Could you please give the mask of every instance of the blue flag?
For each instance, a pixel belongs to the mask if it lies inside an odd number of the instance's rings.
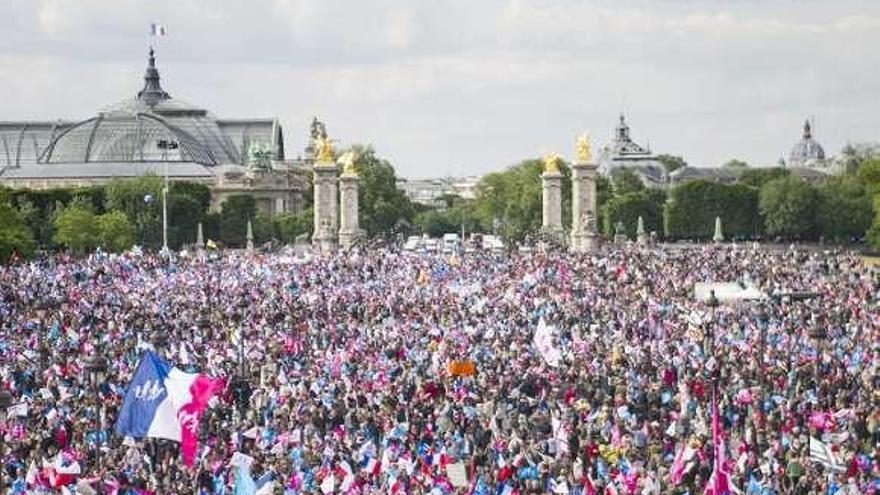
[[[147,351],[143,355],[132,380],[129,385],[115,425],[115,430],[118,435],[140,438],[147,436],[159,406],[168,395],[164,383],[165,379],[171,370],[171,366],[159,356],[151,351]]]

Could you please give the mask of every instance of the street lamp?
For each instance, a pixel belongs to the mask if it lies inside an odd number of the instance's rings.
[[[100,347],[96,346],[94,355],[85,362],[84,368],[87,373],[86,377],[93,389],[95,394],[96,405],[97,425],[99,432],[103,432],[103,420],[102,416],[103,410],[102,404],[99,393],[99,386],[105,379],[106,373],[108,369],[108,361],[102,354]],[[96,462],[99,472],[101,469],[101,453],[100,444],[96,448]],[[99,442],[101,441],[99,436]]]
[[[708,345],[708,353],[714,358],[715,345],[714,325],[715,312],[720,303],[715,294],[715,290],[710,290],[710,294],[706,304],[710,309],[710,313],[706,327],[706,337]]]
[[[816,347],[816,359],[814,371],[817,391],[818,396],[819,385],[820,367],[822,352],[822,343],[827,337],[827,330],[822,326],[815,322],[808,331],[809,337],[813,340]]]
[[[167,154],[169,150],[177,150],[179,147],[179,143],[173,140],[161,139],[157,141],[157,147],[162,150],[162,155],[164,167],[164,184],[162,192],[163,204],[163,246],[162,250],[163,254],[167,255],[169,251],[168,246],[168,211],[167,198],[169,191],[169,186],[168,167]]]
[[[49,352],[49,350],[45,342],[44,334],[47,328],[46,322],[47,307],[44,301],[40,301],[35,308],[39,321],[39,325],[37,330],[38,344],[38,349],[40,357],[40,368],[42,372],[47,366],[47,359]]]

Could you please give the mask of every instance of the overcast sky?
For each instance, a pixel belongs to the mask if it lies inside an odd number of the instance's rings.
[[[816,118],[815,135],[833,155],[848,141],[875,141],[880,135],[880,0],[656,0],[652,1],[522,0],[241,0],[0,0],[0,120],[88,118],[105,106],[135,94],[142,85],[150,21],[165,24],[168,34],[159,43],[157,58],[165,90],[180,99],[203,106],[221,118],[278,116],[284,125],[287,155],[294,158],[302,149],[312,115],[323,118],[332,137],[344,143],[366,142],[394,163],[400,175],[415,177],[484,173],[551,150],[570,156],[576,134],[588,129],[599,144],[609,140],[619,112],[627,113],[634,139],[658,152],[681,154],[693,165],[715,166],[735,157],[757,165],[773,165],[798,139],[805,116]]]

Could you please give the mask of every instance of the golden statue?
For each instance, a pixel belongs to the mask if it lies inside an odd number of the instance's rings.
[[[315,139],[316,154],[316,158],[319,163],[333,163],[335,153],[331,139],[327,136],[322,136]]]
[[[559,165],[561,160],[561,156],[557,153],[551,152],[544,155],[543,159],[543,163],[544,173],[558,173],[560,170]]]
[[[354,151],[350,150],[345,153],[339,158],[338,162],[343,165],[343,175],[356,175],[357,173],[355,162],[356,158]]]
[[[589,162],[592,157],[590,137],[586,132],[577,138],[576,147],[576,155],[579,162]]]

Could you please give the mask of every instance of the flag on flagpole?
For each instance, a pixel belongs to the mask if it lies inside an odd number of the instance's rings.
[[[157,36],[162,37],[166,35],[166,30],[165,26],[155,23],[151,23],[150,33],[153,38]]]
[[[206,406],[209,399],[223,388],[224,380],[198,374],[186,373],[171,365],[158,355],[151,351],[146,351],[130,383],[115,425],[116,434],[138,438],[163,438],[181,443],[181,452],[186,466],[192,466],[197,448],[199,419]]]

